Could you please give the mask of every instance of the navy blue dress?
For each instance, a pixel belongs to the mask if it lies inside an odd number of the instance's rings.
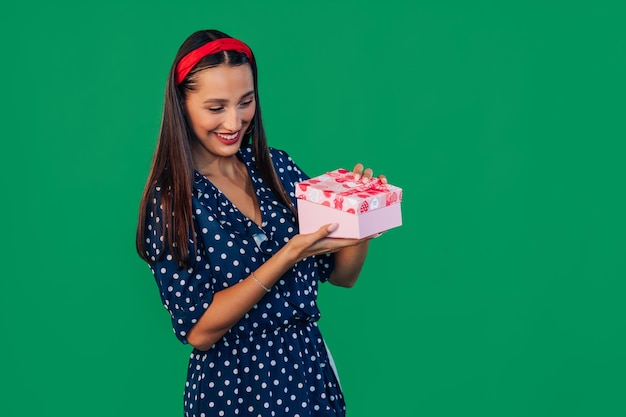
[[[327,281],[333,267],[333,256],[328,255],[305,258],[287,272],[256,305],[208,351],[193,350],[190,357],[184,400],[185,417],[237,416],[345,416],[345,404],[333,364],[317,326],[320,315],[316,302],[319,282]],[[251,148],[243,147],[237,155],[246,165],[254,186],[262,217],[262,228],[243,215],[205,176],[195,171],[193,206],[197,245],[196,255],[189,270],[179,268],[162,242],[156,225],[160,220],[159,188],[148,215],[147,230],[148,254],[153,261],[150,266],[158,285],[164,306],[171,314],[174,332],[181,342],[186,343],[186,335],[209,306],[215,293],[243,280],[264,263],[298,232],[297,224],[290,210],[279,202],[257,172]],[[308,178],[285,152],[271,149],[272,160],[283,185],[295,203],[294,184]]]

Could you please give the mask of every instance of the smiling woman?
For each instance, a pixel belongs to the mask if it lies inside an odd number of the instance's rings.
[[[254,86],[252,72],[249,65],[244,65],[232,67],[222,65],[206,69],[197,75],[194,89],[188,93],[185,102],[185,106],[193,132],[198,140],[192,144],[192,154],[194,165],[201,173],[211,173],[213,164],[219,164],[222,158],[235,155],[239,149],[244,134],[250,125],[255,114],[254,97]]]
[[[295,208],[295,184],[308,178],[285,152],[268,147],[262,123],[254,56],[245,44],[217,31],[202,31],[193,34],[181,46],[168,79],[161,131],[151,170],[141,202],[136,242],[138,253],[151,267],[165,307],[170,313],[175,334],[181,342],[195,346],[190,361],[184,400],[186,416],[276,415],[341,416],[345,415],[345,404],[331,358],[316,323],[320,316],[316,301],[319,281],[349,287],[356,282],[368,250],[369,239],[333,239],[326,236],[338,227],[331,223],[310,234],[299,234]],[[354,174],[371,179],[372,171],[357,163]]]

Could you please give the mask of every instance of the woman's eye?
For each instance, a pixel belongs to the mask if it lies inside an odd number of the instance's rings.
[[[210,111],[213,112],[218,112],[224,109],[222,108],[224,107],[212,107],[207,109]]]
[[[242,107],[246,107],[250,105],[253,101],[252,99],[245,101],[240,104]]]

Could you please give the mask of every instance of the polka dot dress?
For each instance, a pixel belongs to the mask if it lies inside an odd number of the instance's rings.
[[[316,301],[319,282],[327,281],[333,266],[333,256],[305,258],[287,272],[257,304],[208,351],[193,350],[190,359],[184,395],[185,417],[238,416],[345,416],[345,404],[332,362],[316,323],[320,316]],[[262,219],[261,228],[242,214],[212,183],[199,173],[195,173],[193,205],[197,245],[194,261],[189,269],[179,268],[163,244],[159,226],[161,215],[158,188],[147,222],[148,254],[153,261],[151,265],[165,307],[171,315],[175,334],[185,344],[188,332],[209,306],[215,293],[243,280],[264,263],[297,233],[296,221],[289,209],[279,202],[257,172],[250,147],[240,149],[238,156],[246,165],[259,202]],[[286,153],[271,149],[272,160],[284,187],[295,202],[294,183],[308,179]]]

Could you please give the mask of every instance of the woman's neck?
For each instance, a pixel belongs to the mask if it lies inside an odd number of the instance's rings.
[[[238,159],[237,155],[226,157],[216,157],[209,160],[201,160],[203,161],[194,160],[194,168],[206,177],[211,178],[219,177],[226,178],[234,182],[247,177],[247,173],[244,164]]]

